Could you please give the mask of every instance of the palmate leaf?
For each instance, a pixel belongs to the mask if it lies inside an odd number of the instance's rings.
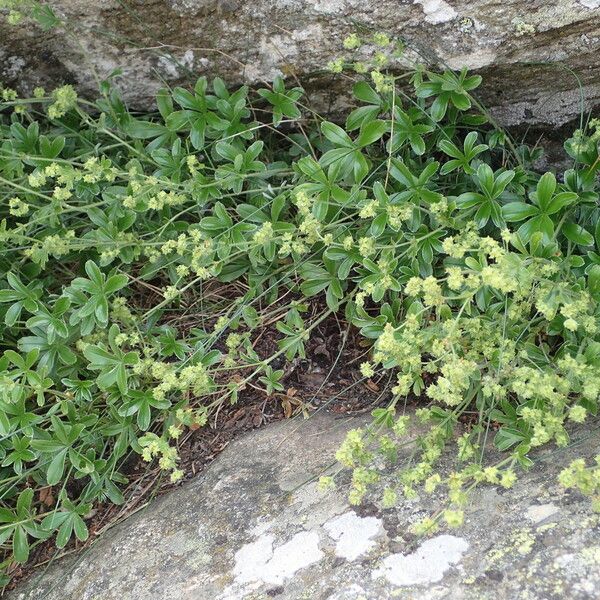
[[[136,365],[139,359],[138,353],[133,351],[128,352],[124,352],[115,345],[109,350],[104,347],[97,345],[88,345],[84,350],[84,355],[89,362],[89,369],[100,372],[96,380],[101,389],[107,389],[116,384],[118,388],[124,396],[127,392],[127,383],[128,379],[127,368]],[[118,332],[118,327],[113,325],[109,334],[109,339],[114,339]]]
[[[534,234],[541,233],[546,243],[554,238],[555,225],[552,215],[558,214],[561,210],[577,201],[578,195],[573,192],[563,192],[555,193],[557,186],[555,176],[551,173],[546,173],[540,179],[536,187],[536,191],[529,194],[533,204],[522,202],[510,202],[502,207],[502,215],[507,222],[519,222],[526,221],[518,228],[518,234],[524,242],[529,242]],[[563,228],[563,232],[567,239],[571,236],[571,241],[580,240],[574,243],[581,243],[581,245],[592,245],[593,237],[575,224],[571,225],[567,223]]]

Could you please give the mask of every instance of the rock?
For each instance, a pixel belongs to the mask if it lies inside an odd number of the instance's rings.
[[[33,25],[0,25],[0,81],[29,93],[35,85],[55,86],[58,82],[76,83],[81,90],[94,96],[98,81],[119,67],[124,68],[119,83],[134,108],[148,108],[157,89],[166,83],[187,82],[198,75],[221,76],[232,84],[242,82],[254,84],[270,81],[279,74],[302,80],[314,92],[309,100],[325,110],[334,110],[342,98],[330,75],[313,77],[330,60],[340,56],[343,39],[351,32],[384,31],[404,38],[410,48],[428,62],[457,69],[466,66],[482,74],[485,81],[479,96],[503,125],[534,123],[557,125],[568,121],[581,112],[580,93],[585,111],[600,102],[600,62],[596,59],[600,44],[600,2],[596,0],[564,0],[556,3],[543,0],[417,0],[207,0],[135,0],[125,3],[115,0],[94,3],[84,0],[55,0],[50,3],[68,23],[66,30],[43,32]]]
[[[199,476],[176,491],[167,494],[100,537],[87,551],[57,561],[25,582],[8,596],[10,600],[153,600],[390,600],[394,598],[487,600],[568,598],[574,600],[600,598],[600,516],[591,514],[589,501],[576,493],[566,493],[556,484],[556,474],[577,455],[592,456],[597,452],[597,435],[575,435],[576,447],[565,449],[549,449],[538,454],[536,464],[510,491],[484,487],[475,492],[462,528],[440,532],[429,538],[416,538],[409,533],[409,524],[444,506],[440,496],[423,494],[418,500],[403,501],[394,509],[381,510],[377,502],[354,508],[347,505],[343,491],[319,492],[314,478],[331,469],[332,456],[348,428],[360,426],[364,421],[319,413],[307,421],[289,420],[257,430],[234,442]],[[384,474],[384,483],[394,480],[392,472]]]

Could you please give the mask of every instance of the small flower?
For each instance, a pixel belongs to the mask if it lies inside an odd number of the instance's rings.
[[[372,365],[369,362],[365,362],[360,365],[360,371],[364,378],[370,378],[374,376],[375,372],[375,371]]]
[[[344,48],[350,50],[358,48],[361,44],[360,38],[359,38],[357,34],[353,33],[344,39],[343,44]]]
[[[333,73],[339,73],[343,72],[344,62],[342,58],[338,58],[338,59],[331,61],[327,64],[327,70],[328,70]]]
[[[269,242],[273,239],[274,234],[272,224],[271,222],[264,222],[261,226],[254,234],[253,239],[254,242],[259,245],[263,245]]]
[[[390,43],[390,39],[388,35],[384,33],[378,32],[373,35],[373,42],[377,45],[381,47],[385,47],[389,45]]]
[[[14,89],[6,88],[2,90],[2,94],[1,95],[3,100],[7,102],[13,101],[17,99],[17,93]]]
[[[334,478],[330,476],[321,476],[318,481],[318,487],[320,491],[324,492],[329,490],[335,488]]]
[[[29,205],[17,197],[9,198],[9,210],[10,214],[17,217],[21,217],[27,215],[29,212]]]
[[[511,488],[517,480],[517,477],[513,470],[509,469],[502,473],[500,480],[500,485],[504,488]]]
[[[579,405],[573,405],[569,410],[568,419],[576,423],[583,423],[587,416],[587,410],[583,406]]]
[[[438,528],[438,523],[430,517],[425,517],[420,521],[412,525],[411,530],[417,535],[431,534],[436,532]]]
[[[171,425],[168,429],[169,436],[173,439],[177,440],[181,435],[182,431],[182,429],[181,428],[174,425]]]
[[[424,485],[424,491],[430,494],[434,492],[437,487],[441,482],[441,477],[439,473],[436,473],[427,478]]]
[[[171,301],[175,299],[179,296],[181,292],[180,291],[176,286],[171,285],[166,287],[163,291],[163,296],[167,301]]]
[[[375,253],[375,240],[370,237],[363,237],[358,240],[360,254],[364,257],[367,257]]]
[[[387,55],[382,52],[378,52],[375,54],[374,61],[375,65],[379,68],[385,67],[389,61],[389,59]]]
[[[578,323],[573,318],[569,318],[564,321],[564,327],[570,331],[575,332],[578,328]]]
[[[48,116],[53,119],[59,118],[65,115],[70,110],[76,106],[77,102],[77,94],[72,85],[65,85],[53,91],[52,95],[55,101],[48,108]]]
[[[383,74],[377,70],[371,70],[371,78],[375,87],[376,91],[384,93],[392,91],[393,87],[393,78],[390,77]]]
[[[464,512],[461,510],[456,510],[448,509],[444,511],[444,519],[448,526],[454,528],[459,527],[463,524],[464,520]]]
[[[170,475],[170,479],[171,483],[176,483],[182,479],[184,475],[184,471],[180,469],[176,469],[172,471]]]
[[[19,24],[23,18],[23,14],[20,12],[15,10],[11,10],[8,15],[6,19],[8,24],[13,26]]]

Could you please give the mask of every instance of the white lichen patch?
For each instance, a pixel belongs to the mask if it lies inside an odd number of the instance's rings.
[[[579,0],[580,4],[586,8],[593,10],[596,9],[600,8],[600,0]]]
[[[529,520],[535,524],[539,523],[552,516],[559,512],[559,507],[553,504],[542,504],[538,505],[533,505],[528,507],[526,511],[526,515]]]
[[[338,516],[324,524],[324,528],[332,539],[336,540],[335,554],[339,557],[352,561],[365,554],[375,545],[374,539],[383,532],[382,524],[380,519],[373,517],[360,517],[351,511]]]
[[[406,555],[399,553],[388,556],[383,562],[382,567],[373,572],[373,578],[385,577],[392,585],[403,586],[419,585],[441,581],[447,570],[453,565],[459,563],[464,553],[469,548],[469,544],[465,539],[450,535],[440,535],[425,541],[414,553]]]
[[[295,535],[287,542],[274,548],[274,535],[263,535],[253,542],[245,545],[235,554],[235,565],[233,571],[234,579],[236,584],[261,583],[278,585],[290,578],[298,571],[317,562],[324,556],[319,547],[319,535],[314,531],[304,531]]]
[[[444,0],[417,0],[416,3],[420,4],[425,14],[425,21],[434,24],[441,24],[453,20],[457,15],[457,11]]]

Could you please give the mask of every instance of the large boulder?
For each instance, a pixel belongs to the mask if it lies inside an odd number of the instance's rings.
[[[487,487],[475,491],[461,529],[443,530],[428,538],[418,538],[410,533],[411,524],[445,505],[438,492],[403,501],[393,509],[382,509],[377,496],[361,507],[348,507],[343,490],[324,493],[317,489],[316,477],[330,469],[333,455],[348,428],[359,426],[364,420],[318,414],[306,421],[292,420],[265,427],[232,443],[201,475],[104,533],[91,548],[41,569],[9,595],[10,600],[324,600],[392,600],[396,598],[466,600],[586,600],[600,597],[600,516],[591,513],[589,500],[577,492],[564,492],[556,482],[557,473],[576,456],[593,456],[598,450],[598,432],[574,434],[574,447],[544,450],[536,456],[536,466],[508,490]],[[384,486],[394,481],[394,471],[383,473]],[[452,467],[447,456],[442,466],[446,471]]]
[[[600,44],[600,0],[503,0],[292,0],[106,0],[94,3],[84,0],[52,0],[48,3],[68,22],[68,27],[44,33],[32,25],[0,26],[0,82],[29,91],[36,85],[51,87],[60,82],[76,83],[83,92],[94,93],[98,79],[105,77],[118,66],[124,69],[119,83],[134,107],[147,108],[160,85],[187,80],[201,74],[222,76],[231,83],[271,81],[278,73],[306,81],[330,60],[339,56],[343,38],[354,31],[384,31],[403,38],[429,62],[454,68],[469,67],[486,77],[480,96],[504,126],[524,123],[561,125],[600,102],[600,61],[596,60]],[[330,90],[330,75],[313,82],[315,90]]]

